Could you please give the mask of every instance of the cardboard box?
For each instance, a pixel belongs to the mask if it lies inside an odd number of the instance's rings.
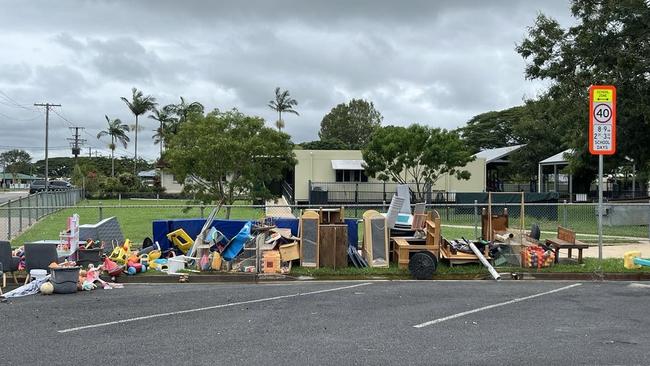
[[[279,247],[280,255],[282,261],[289,261],[293,260],[300,259],[300,255],[299,246],[297,242],[293,242],[293,243],[282,245]]]

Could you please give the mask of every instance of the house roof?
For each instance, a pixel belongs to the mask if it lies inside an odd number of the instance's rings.
[[[498,148],[484,150],[474,155],[475,157],[479,158],[483,158],[486,160],[486,164],[489,163],[505,162],[507,161],[502,159],[507,156],[513,152],[525,146],[525,144],[520,144],[522,145],[517,145]]]
[[[365,160],[331,160],[332,168],[332,169],[337,170],[364,170],[363,164]]]
[[[19,173],[17,175],[17,179],[24,180],[31,180],[42,179],[41,177],[35,176]],[[11,173],[7,172],[0,172],[0,179],[13,179],[13,175]]]
[[[138,177],[147,178],[152,178],[157,176],[157,173],[155,169],[154,170],[142,171],[138,173]]]
[[[564,157],[568,155],[572,155],[576,152],[575,151],[574,149],[567,149],[543,160],[538,163],[541,165],[557,165],[568,164],[568,160]]]

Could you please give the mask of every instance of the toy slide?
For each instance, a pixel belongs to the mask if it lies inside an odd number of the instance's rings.
[[[641,258],[641,251],[631,251],[624,254],[624,267],[627,269],[637,269],[643,266],[650,267],[650,259]]]

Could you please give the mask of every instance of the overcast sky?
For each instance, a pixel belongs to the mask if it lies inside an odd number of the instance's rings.
[[[31,107],[36,101],[62,104],[50,120],[50,156],[69,156],[66,138],[70,137],[69,125],[85,126],[88,145],[108,156],[107,141],[94,138],[105,125],[104,114],[132,124],[133,118],[119,96],[130,96],[132,86],[156,97],[161,105],[177,102],[179,96],[202,102],[209,110],[237,108],[245,113],[261,116],[272,127],[276,114],[267,107],[276,86],[289,90],[298,103],[299,116],[286,115],[286,130],[296,142],[316,140],[321,118],[337,104],[356,98],[371,100],[384,117],[384,124],[407,125],[414,122],[448,128],[459,127],[476,114],[518,105],[526,97],[533,97],[544,90],[544,83],[524,80],[524,62],[514,50],[540,11],[567,25],[570,21],[568,0],[528,1],[381,1],[377,0],[215,1],[42,1],[0,0],[3,9],[0,13],[0,152],[12,147],[24,148],[40,159],[44,149],[44,113]],[[150,139],[157,124],[146,118],[140,120],[145,129],[139,135],[139,152],[145,159],[155,160],[158,149]],[[116,151],[117,155],[134,154],[131,146]]]

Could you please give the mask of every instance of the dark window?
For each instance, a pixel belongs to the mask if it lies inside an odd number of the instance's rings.
[[[368,182],[368,178],[364,171],[360,170],[336,170],[336,182]]]

